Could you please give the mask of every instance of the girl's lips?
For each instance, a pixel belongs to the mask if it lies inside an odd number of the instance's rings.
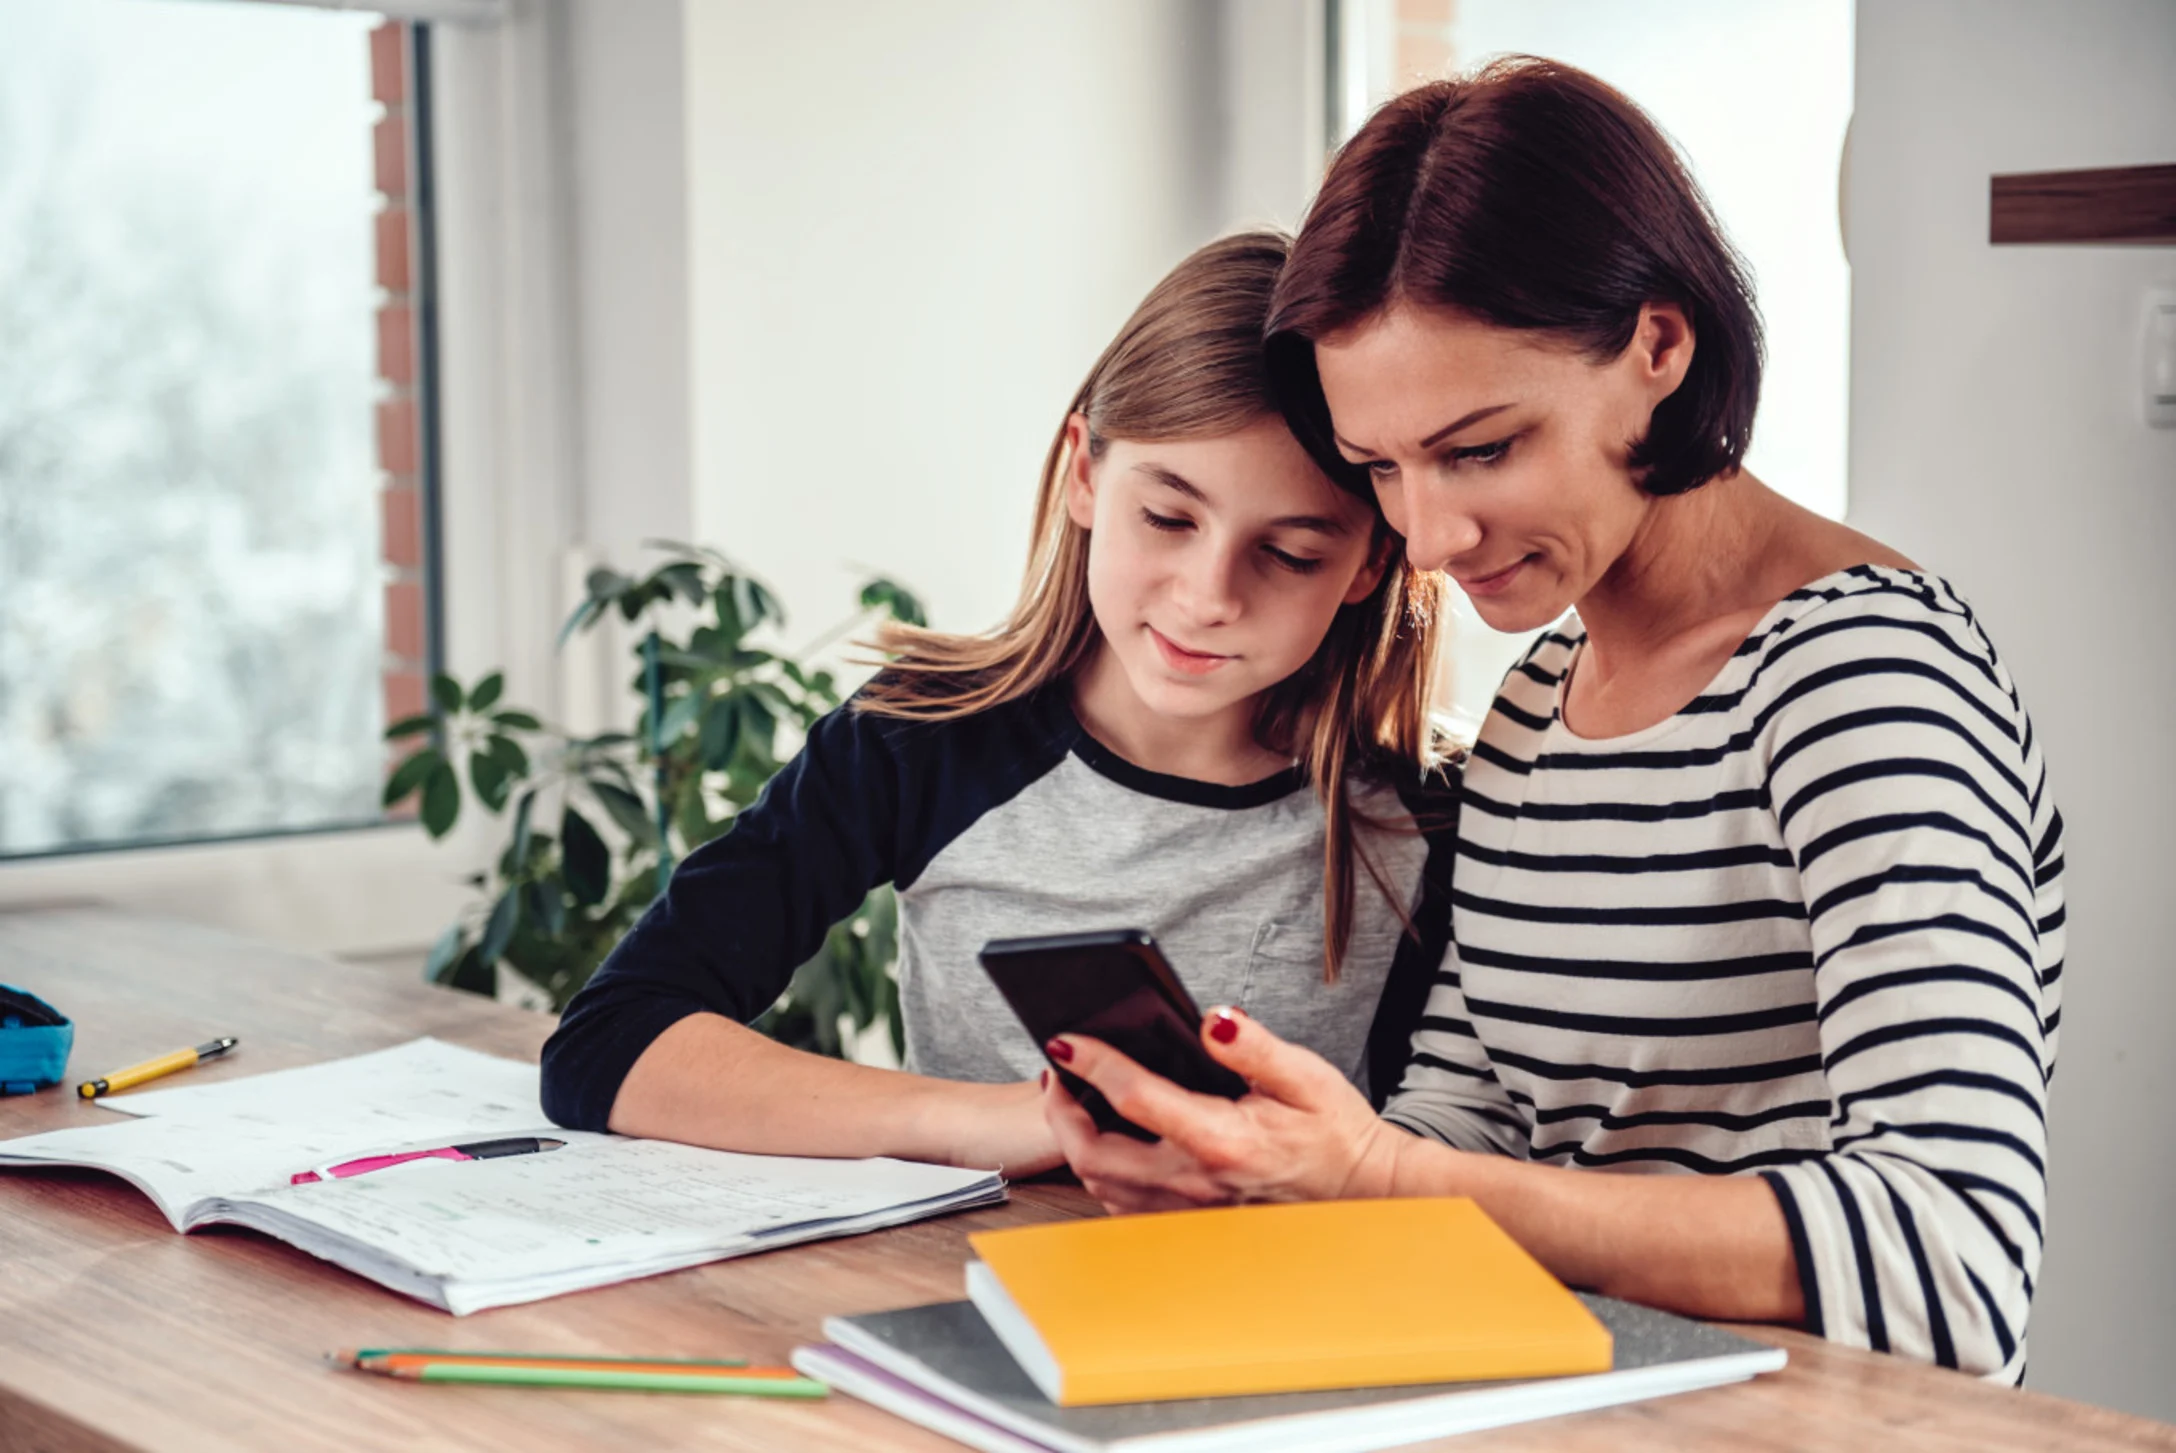
[[[1190,675],[1206,675],[1233,657],[1193,651],[1174,643],[1153,627],[1146,627],[1165,662],[1174,669]]]
[[[1534,557],[1530,555],[1520,559],[1504,569],[1486,576],[1458,579],[1459,586],[1469,596],[1489,596],[1501,593],[1510,587]]]

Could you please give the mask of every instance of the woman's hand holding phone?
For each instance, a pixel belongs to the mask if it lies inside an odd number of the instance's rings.
[[[1088,1036],[1060,1035],[1049,1048],[1053,1056],[1097,1089],[1121,1116],[1161,1137],[1155,1144],[1100,1130],[1054,1075],[1043,1089],[1043,1109],[1061,1150],[1086,1189],[1112,1213],[1130,1213],[1248,1202],[1374,1197],[1392,1193],[1403,1133],[1379,1118],[1367,1101],[1329,1062],[1303,1048],[1286,1043],[1238,1010],[1219,1007],[1205,1018],[1201,1040],[1209,1055],[1247,1080],[1251,1092],[1235,1101],[1188,1091],[1148,1071],[1114,1048]]]

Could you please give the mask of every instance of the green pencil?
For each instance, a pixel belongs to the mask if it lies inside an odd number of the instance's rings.
[[[553,1364],[570,1362],[611,1364],[622,1363],[637,1367],[684,1366],[691,1369],[710,1368],[741,1368],[749,1365],[747,1359],[700,1360],[694,1359],[599,1357],[584,1353],[551,1353],[408,1347],[378,1347],[338,1351],[332,1359],[343,1364],[354,1364],[366,1359],[393,1357],[413,1357]]]
[[[738,1378],[716,1374],[680,1374],[564,1368],[548,1366],[496,1366],[448,1362],[411,1369],[363,1369],[402,1380],[449,1383],[565,1387],[643,1391],[719,1393],[809,1399],[826,1397],[828,1389],[821,1383],[805,1378]]]

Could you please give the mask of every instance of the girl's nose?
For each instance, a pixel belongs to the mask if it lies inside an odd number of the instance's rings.
[[[1238,580],[1239,562],[1231,552],[1219,549],[1204,549],[1180,572],[1176,582],[1178,603],[1192,624],[1202,626],[1226,623],[1236,618],[1243,609]]]

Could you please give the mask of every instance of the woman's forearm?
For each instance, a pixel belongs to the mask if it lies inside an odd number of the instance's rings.
[[[1518,1242],[1565,1282],[1647,1305],[1700,1317],[1789,1324],[1802,1323],[1804,1310],[1796,1264],[1783,1214],[1766,1182],[1754,1176],[1644,1176],[1598,1171],[1576,1171],[1454,1150],[1432,1141],[1395,1132],[1394,1153],[1373,1190],[1381,1195],[1469,1195]]]
[[[680,1019],[651,1043],[627,1075],[613,1104],[609,1125],[614,1132],[746,1152],[834,1157],[888,1156],[939,1163],[986,1166],[1033,1159],[1031,1140],[1043,1132],[1033,1085],[964,1084],[846,1062],[789,1048],[721,1015],[702,1013]]]

